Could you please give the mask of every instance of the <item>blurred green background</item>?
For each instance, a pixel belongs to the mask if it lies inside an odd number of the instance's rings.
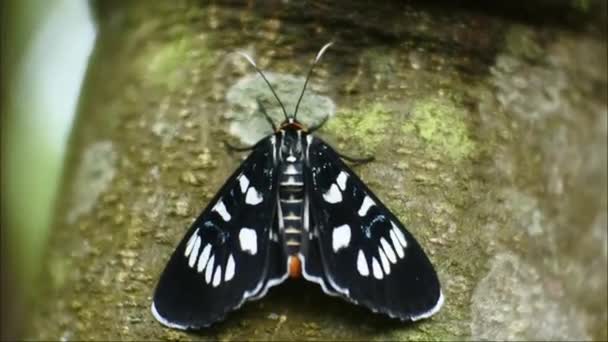
[[[26,312],[26,295],[32,289],[35,274],[39,271],[39,259],[43,255],[53,211],[53,205],[62,169],[61,167],[69,131],[76,109],[79,92],[96,34],[88,2],[82,1],[60,0],[56,1],[19,0],[2,2],[2,209],[2,339],[11,339],[19,329],[22,321],[19,317]]]

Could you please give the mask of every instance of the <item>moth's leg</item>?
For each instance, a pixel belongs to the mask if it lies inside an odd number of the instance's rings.
[[[338,154],[340,157],[341,158],[352,163],[359,165],[368,163],[374,161],[375,158],[372,156],[360,158],[356,158],[352,157],[339,153]]]
[[[329,117],[329,114],[322,119],[322,121],[317,124],[313,126],[309,127],[308,132],[311,133],[312,133],[321,128],[327,121]]]
[[[256,145],[252,146],[241,147],[235,146],[224,140],[223,142],[227,148],[228,149],[231,151],[242,152],[253,150],[253,149],[255,146]]]
[[[259,109],[261,111],[267,121],[270,125],[272,127],[273,131],[276,131],[277,129],[273,121],[269,115],[268,114],[259,97],[255,99],[257,100],[256,101]]]

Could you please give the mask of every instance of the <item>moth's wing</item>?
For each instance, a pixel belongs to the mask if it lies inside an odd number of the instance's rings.
[[[299,258],[302,263],[302,275],[304,279],[318,284],[326,294],[334,296],[341,296],[341,293],[334,288],[327,277],[322,260],[320,246],[318,242],[318,236],[314,230],[309,232],[302,237],[307,240],[303,242]]]
[[[272,236],[277,236],[275,221],[277,190],[277,169],[273,163],[274,137],[269,137],[257,144],[253,151],[228,180],[207,207],[194,222],[172,255],[161,276],[153,298],[152,311],[156,319],[166,326],[182,329],[199,329],[220,320],[230,311],[240,306],[245,300],[258,298],[265,293],[268,287],[277,284],[287,278],[287,262],[281,248]]]
[[[308,184],[307,193],[310,203],[310,216],[313,233],[311,244],[317,243],[327,284],[351,301],[396,318],[404,320],[415,320],[431,316],[440,309],[443,299],[437,275],[431,263],[418,243],[399,221],[378,199],[330,146],[317,138],[311,138],[308,148],[308,165],[305,169]],[[309,264],[316,263],[310,259]]]

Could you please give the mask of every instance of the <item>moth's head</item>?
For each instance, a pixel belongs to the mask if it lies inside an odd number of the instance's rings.
[[[307,132],[306,127],[296,120],[299,106],[306,89],[308,82],[316,64],[317,64],[323,54],[333,43],[330,42],[324,45],[317,54],[311,66],[305,79],[303,87],[297,102],[292,116],[289,116],[283,104],[270,83],[266,77],[258,67],[252,58],[244,52],[237,52],[249,62],[266,83],[279,104],[285,117],[285,121],[283,121],[277,130],[277,133],[282,131],[287,132],[295,132],[302,131]],[[274,123],[271,122],[272,126],[275,127]]]
[[[306,132],[307,128],[301,123],[294,118],[293,117],[289,117],[284,121],[283,121],[279,127],[279,131],[283,130],[286,131],[302,131]]]

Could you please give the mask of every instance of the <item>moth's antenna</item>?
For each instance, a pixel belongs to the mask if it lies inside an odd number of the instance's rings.
[[[329,42],[323,46],[317,54],[310,68],[306,78],[305,81],[302,91],[298,100],[294,111],[294,115],[293,119],[295,120],[296,118],[299,106],[302,99],[309,80],[315,66],[325,52],[333,43],[334,42]]]
[[[271,91],[281,107],[285,117],[285,120],[288,120],[288,116],[285,108],[283,104],[270,83],[262,72],[257,66],[256,64],[250,56],[245,53],[240,51],[236,51],[236,53],[244,57],[253,67],[263,79],[269,87]]]

